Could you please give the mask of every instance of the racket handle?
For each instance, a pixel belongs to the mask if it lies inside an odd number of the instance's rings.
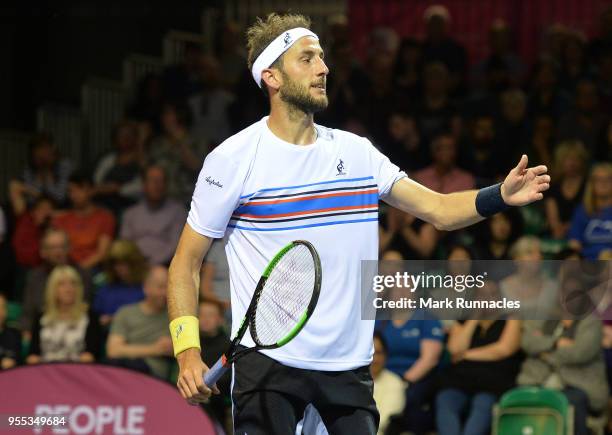
[[[228,370],[229,366],[227,363],[227,358],[223,354],[214,365],[208,370],[204,376],[204,383],[210,388],[215,384],[224,373]]]

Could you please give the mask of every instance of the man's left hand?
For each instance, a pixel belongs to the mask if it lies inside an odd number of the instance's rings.
[[[541,165],[527,169],[528,159],[526,155],[523,154],[517,166],[513,168],[503,182],[501,189],[502,198],[507,205],[514,206],[523,206],[542,199],[544,191],[548,190],[550,186],[550,176],[546,174],[548,170],[545,165]]]

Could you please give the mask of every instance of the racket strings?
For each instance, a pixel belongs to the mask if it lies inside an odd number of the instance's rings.
[[[282,257],[271,272],[262,290],[255,314],[254,324],[255,334],[260,345],[272,345],[286,337],[299,321],[302,315],[306,310],[313,295],[315,279],[315,265],[312,255],[307,247],[302,245],[296,245]]]

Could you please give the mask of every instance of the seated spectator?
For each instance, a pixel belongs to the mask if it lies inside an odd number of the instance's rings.
[[[572,216],[576,207],[582,199],[585,185],[588,160],[588,152],[580,141],[568,141],[560,144],[555,151],[555,163],[553,167],[553,176],[550,190],[546,196],[545,202],[547,223],[554,239],[565,239],[569,228]]]
[[[106,256],[115,231],[115,219],[110,212],[95,205],[92,200],[94,190],[90,177],[84,172],[73,174],[70,178],[69,189],[72,208],[57,215],[53,221],[53,226],[66,232],[70,240],[70,259],[84,269],[90,269],[99,265]]]
[[[530,115],[533,116],[537,114],[546,114],[552,117],[553,120],[558,120],[562,114],[566,113],[571,106],[571,100],[567,94],[559,88],[559,66],[556,60],[552,57],[548,55],[544,55],[537,61],[533,67],[531,82],[531,88],[528,106]]]
[[[374,383],[374,397],[380,416],[378,435],[389,434],[386,430],[389,425],[392,416],[396,414],[401,413],[404,408],[405,403],[406,385],[400,376],[385,368],[388,355],[388,349],[385,341],[383,337],[379,332],[375,332],[373,341],[374,347],[374,353],[372,362],[370,367],[371,373]]]
[[[558,307],[558,300],[557,283],[548,277],[543,269],[541,249],[539,239],[533,236],[523,236],[516,241],[510,250],[510,256],[515,264],[516,272],[500,281],[500,288],[502,295],[510,300],[520,301],[520,313],[523,319],[533,319],[544,318],[553,314]]]
[[[427,433],[433,427],[433,417],[428,404],[433,395],[434,383],[434,370],[437,366],[443,349],[444,334],[441,323],[432,315],[428,312],[423,310],[396,309],[391,311],[391,321],[378,321],[377,328],[387,345],[388,350],[386,368],[406,382],[405,403],[402,419],[403,429],[407,429],[419,435]],[[411,289],[395,287],[392,291],[392,297],[396,300],[413,297]]]
[[[148,151],[149,163],[162,166],[166,172],[168,184],[168,193],[170,197],[178,200],[187,205],[193,192],[198,172],[201,167],[203,159],[209,151],[207,143],[194,137],[189,133],[192,123],[192,115],[188,105],[167,103],[162,110],[161,120],[162,134],[153,140]]]
[[[124,208],[133,204],[142,196],[142,182],[140,174],[145,159],[143,145],[139,140],[138,125],[132,121],[122,121],[115,128],[113,134],[113,141],[115,150],[104,156],[97,164],[93,178],[95,185],[96,201],[117,213],[121,212]]]
[[[476,237],[479,258],[486,260],[510,260],[509,249],[522,232],[522,223],[521,218],[517,211],[513,209],[508,210],[498,213],[488,219],[480,226],[475,228],[482,228],[482,231],[476,230],[480,236]]]
[[[53,202],[50,198],[43,196],[39,196],[35,201],[30,211],[27,211],[16,218],[15,226],[12,243],[17,263],[19,265],[25,268],[32,268],[40,265],[41,261],[39,243],[49,224],[54,210],[54,206]]]
[[[62,361],[83,362],[94,362],[99,352],[100,346],[99,328],[95,314],[91,312],[83,297],[83,284],[77,271],[73,267],[65,265],[56,267],[49,276],[46,288],[44,310],[35,320],[32,331],[32,338],[28,355],[26,359],[26,364],[36,364],[42,362]]]
[[[492,408],[500,396],[506,391],[514,387],[516,376],[519,371],[521,362],[520,347],[520,337],[521,325],[519,320],[499,319],[458,321],[451,328],[448,341],[448,348],[453,364],[440,376],[440,389],[436,398],[436,424],[439,435],[456,434],[484,435],[490,433]]]
[[[169,264],[177,245],[179,237],[186,220],[187,213],[184,206],[176,200],[167,197],[167,175],[161,166],[151,165],[143,173],[144,199],[124,212],[120,232],[120,238],[130,240],[137,244],[142,254],[147,257],[150,265]]]
[[[204,259],[202,270],[200,283],[202,297],[207,299],[216,301],[220,303],[226,313],[226,320],[231,324],[229,267],[224,247],[224,243],[222,239],[216,239],[213,242],[207,254]]]
[[[386,221],[384,226],[379,226],[379,248],[380,252],[391,250],[399,251],[405,259],[428,259],[432,257],[439,237],[439,233],[432,224],[423,221],[414,217],[414,216],[394,208],[389,207],[386,211]]]
[[[394,68],[394,84],[399,94],[406,98],[417,97],[421,86],[422,58],[422,49],[421,44],[417,39],[410,37],[401,39]]]
[[[388,120],[388,134],[389,138],[383,151],[386,156],[403,170],[407,172],[413,172],[424,168],[429,163],[430,157],[428,151],[422,142],[415,118],[405,111],[401,110],[394,110]]]
[[[49,276],[54,268],[57,266],[69,265],[69,241],[68,236],[64,231],[51,228],[42,237],[40,243],[40,256],[42,260],[42,264],[28,271],[26,277],[23,295],[21,326],[22,331],[26,339],[30,339],[34,321],[37,313],[44,304],[44,300],[45,290]],[[78,266],[72,265],[78,272],[83,284],[84,292],[84,300],[91,301],[92,289],[91,274]]]
[[[470,129],[468,138],[464,146],[465,151],[462,157],[465,161],[465,167],[470,169],[470,173],[476,178],[474,186],[487,186],[498,181],[503,181],[513,160],[511,153],[515,144],[511,147],[505,148],[502,142],[497,139],[494,119],[492,114],[478,114],[470,123]]]
[[[565,140],[576,139],[581,141],[591,153],[595,151],[601,131],[604,127],[606,119],[606,115],[602,112],[599,106],[599,102],[598,91],[595,83],[589,79],[583,78],[577,83],[574,98],[574,109],[560,118],[557,136],[558,140]]]
[[[208,367],[212,367],[217,361],[226,351],[230,343],[230,339],[224,330],[224,307],[219,302],[209,299],[201,299],[199,305],[199,320],[200,340],[202,352],[202,360]],[[228,408],[227,404],[230,397],[231,381],[231,376],[225,375],[216,383],[221,395],[211,396],[210,405],[211,410],[220,422],[226,422]]]
[[[10,198],[13,213],[18,216],[25,212],[38,196],[43,195],[50,197],[59,206],[66,204],[68,189],[68,179],[72,171],[72,165],[69,160],[59,158],[57,149],[51,135],[46,133],[37,133],[31,141],[29,147],[29,161],[28,165],[19,179],[11,181],[9,188]]]
[[[139,125],[148,125],[152,132],[158,133],[160,129],[159,125],[161,112],[164,98],[161,77],[155,73],[148,73],[139,81],[133,103],[129,108],[127,112],[130,118],[136,120]]]
[[[612,161],[612,119],[610,119],[602,129],[599,140],[598,145],[595,151],[595,156],[594,156],[597,161]]]
[[[561,55],[561,67],[560,84],[561,88],[570,93],[574,92],[578,82],[582,79],[591,75],[588,55],[586,51],[586,39],[584,35],[577,31],[569,30],[565,36],[563,43]]]
[[[425,186],[437,192],[445,194],[460,191],[472,189],[475,187],[475,180],[473,175],[468,172],[461,169],[456,166],[457,152],[456,142],[453,136],[447,133],[443,133],[434,138],[431,144],[431,152],[433,163],[429,166],[419,171],[414,174],[414,179]]]
[[[21,350],[21,336],[19,331],[6,325],[7,315],[7,300],[3,293],[0,293],[0,370],[5,370],[16,366],[20,358]]]
[[[10,245],[10,241],[8,237],[8,227],[5,213],[2,207],[0,205],[0,289],[9,289],[13,288],[13,278],[15,266],[14,265],[14,253]]]
[[[221,67],[217,59],[208,55],[200,57],[200,70],[202,85],[202,90],[189,99],[188,103],[193,115],[193,121],[190,134],[213,147],[221,143],[231,135],[231,128],[228,110],[235,98],[232,94],[222,87]]]
[[[602,325],[600,320],[590,314],[580,320],[534,320],[524,322],[522,337],[522,347],[527,356],[517,380],[520,385],[535,385],[561,390],[574,408],[574,434],[584,435],[588,433],[586,422],[588,414],[601,412],[606,405],[608,396],[605,367],[601,346],[602,338]]]
[[[163,71],[162,78],[162,92],[165,98],[175,100],[185,100],[200,90],[201,88],[200,78],[198,73],[199,61],[202,55],[202,47],[196,43],[190,42],[186,44],[184,51],[184,57],[182,62],[168,67]]]
[[[105,261],[105,283],[98,288],[95,297],[93,306],[95,311],[99,316],[100,324],[106,328],[111,322],[113,316],[121,306],[141,301],[144,297],[142,286],[147,269],[146,260],[134,243],[126,240],[117,240],[112,243]]]
[[[527,96],[521,89],[511,89],[502,93],[500,97],[501,109],[498,132],[500,147],[506,150],[510,156],[508,161],[512,162],[519,159],[523,151],[524,145],[528,142],[530,135],[529,119],[527,117]],[[521,147],[516,145],[521,143]]]
[[[568,236],[570,246],[576,250],[580,250],[584,257],[591,260],[597,259],[600,252],[612,248],[612,163],[600,163],[593,166],[585,189],[583,203],[578,206],[573,215]]]
[[[554,119],[548,114],[536,114],[533,118],[533,125],[531,135],[528,141],[526,151],[523,146],[524,153],[528,155],[531,163],[536,165],[543,164],[552,167],[553,159],[553,150],[555,142],[555,126]]]
[[[107,355],[109,363],[151,374],[162,379],[168,378],[173,347],[168,327],[169,323],[166,306],[166,296],[168,281],[168,269],[161,266],[154,266],[149,271],[144,284],[145,299],[140,302],[124,306],[114,316],[106,346]]]

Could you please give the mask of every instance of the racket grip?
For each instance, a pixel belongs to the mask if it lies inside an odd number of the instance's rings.
[[[214,365],[208,370],[204,376],[204,383],[210,388],[216,383],[223,374],[227,371],[229,367],[227,364],[227,359],[224,354]]]

